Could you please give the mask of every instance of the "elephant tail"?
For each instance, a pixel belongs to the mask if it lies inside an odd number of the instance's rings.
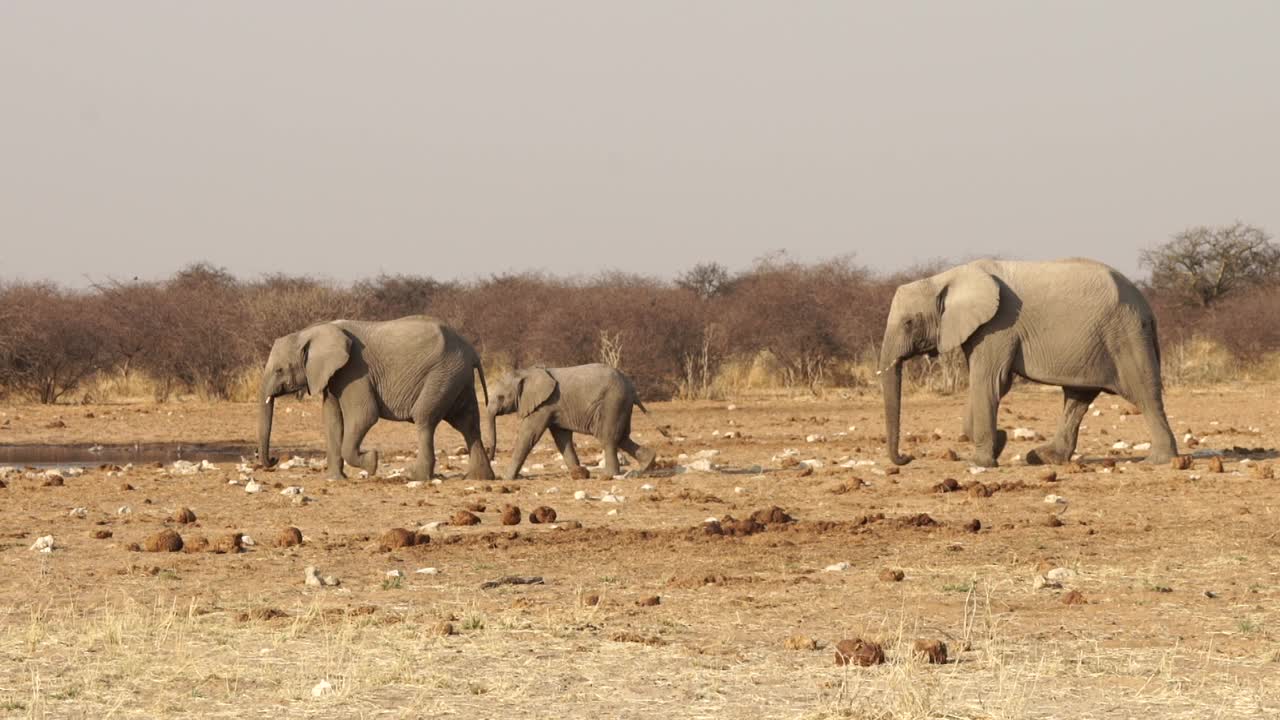
[[[669,425],[664,425],[658,424],[656,427],[657,431],[664,437],[668,439],[672,439]],[[637,396],[633,400],[633,404],[641,410],[646,415],[651,415],[647,409]]]
[[[474,366],[475,371],[478,373],[482,389],[485,405],[488,406],[489,402],[489,398],[487,390],[487,385],[482,365],[478,361]]]

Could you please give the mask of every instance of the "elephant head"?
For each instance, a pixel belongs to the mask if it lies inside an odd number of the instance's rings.
[[[1000,289],[995,279],[979,267],[971,264],[958,267],[934,276],[899,286],[892,300],[881,349],[880,370],[885,407],[886,439],[890,460],[897,465],[906,465],[912,458],[899,455],[902,362],[915,356],[950,351],[963,345],[977,329],[995,316],[1000,303]]]
[[[551,398],[557,387],[557,382],[545,368],[530,368],[513,371],[494,384],[489,393],[484,429],[486,449],[492,462],[497,452],[496,435],[496,416],[518,412],[521,418],[526,418]]]
[[[260,396],[259,443],[259,460],[266,466],[272,465],[269,449],[275,398],[282,395],[306,391],[313,395],[323,392],[335,373],[348,362],[350,356],[351,338],[338,327],[330,323],[324,323],[275,339],[262,376]]]

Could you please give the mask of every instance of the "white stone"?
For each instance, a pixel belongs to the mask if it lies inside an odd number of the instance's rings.
[[[406,483],[406,487],[410,489],[418,489],[424,487],[425,484],[424,481],[418,480],[412,480],[407,482]]]
[[[317,567],[309,566],[304,571],[304,576],[305,584],[311,586],[322,586],[322,581],[319,575]]]
[[[704,524],[710,524],[719,522],[718,518],[714,517],[708,517],[704,520]]]
[[[733,491],[737,494],[742,494],[747,492],[747,489],[743,487],[739,486],[735,486]]]
[[[1045,573],[1045,578],[1051,581],[1061,583],[1071,580],[1075,576],[1075,572],[1067,568],[1058,567],[1050,570]]]
[[[46,553],[51,553],[55,546],[55,542],[52,535],[47,535],[36,538],[36,540],[30,548],[30,550]]]
[[[1061,583],[1048,579],[1042,575],[1037,575],[1033,581],[1033,589],[1053,589],[1062,588]]]
[[[298,486],[290,486],[281,490],[280,494],[285,496],[296,495],[301,495],[303,492],[303,488]]]
[[[736,404],[729,404],[726,409],[729,411],[733,411],[737,409],[737,408]]]
[[[1036,440],[1040,438],[1040,436],[1038,432],[1032,429],[1019,427],[1013,430],[1013,438],[1016,440]]]
[[[810,434],[806,436],[806,442],[810,443],[821,442],[825,442],[827,438],[823,435],[819,434]]]
[[[1045,496],[1044,503],[1058,505],[1066,505],[1068,502],[1066,498],[1055,494],[1050,494]]]
[[[639,489],[644,492],[649,492],[655,490],[655,486],[645,483],[647,484],[642,485]]]
[[[69,512],[69,516],[82,519],[87,517],[87,509],[83,507],[76,507]]]
[[[117,510],[117,515],[124,515],[131,514],[132,511],[130,506],[126,505],[122,505]]]
[[[1136,451],[1145,451],[1150,450],[1152,446],[1150,442],[1142,442],[1132,446],[1132,449]]]
[[[390,578],[402,578],[406,575],[402,570],[396,569],[386,571],[385,575]]]
[[[579,490],[574,492],[574,499],[579,501],[586,500],[588,496],[587,492],[583,490]]]
[[[560,491],[558,487],[551,487],[544,490],[542,494],[556,494]]]
[[[246,493],[259,493],[262,489],[262,485],[256,481],[251,480],[245,484],[244,489]]]
[[[704,449],[695,453],[693,457],[697,459],[709,459],[719,455],[720,451],[716,449]]]
[[[312,688],[312,697],[319,698],[333,693],[333,685],[326,680],[322,680]]]
[[[1124,441],[1118,441],[1112,445],[1112,449],[1119,450],[1126,450],[1131,448],[1130,444]]]
[[[612,503],[616,504],[625,502],[625,497],[617,495],[611,492],[608,492],[601,496],[600,501],[604,503]]]
[[[418,529],[419,532],[433,532],[437,530],[448,523],[441,521],[432,521],[421,525]]]
[[[820,460],[812,459],[801,460],[800,464],[804,466],[814,469],[818,469],[822,468],[825,464]]]
[[[986,472],[987,468],[980,466],[972,466],[968,468],[969,473],[973,475],[982,474],[980,473]]]
[[[620,513],[619,512],[617,508],[609,510],[606,514],[609,516],[616,516]]]
[[[438,568],[434,567],[423,567],[425,568],[420,568],[415,571],[415,574],[436,575],[440,572]]]
[[[824,572],[842,572],[849,569],[851,567],[850,563],[842,561],[828,566],[824,568]]]
[[[242,545],[247,546],[252,546],[256,544],[254,540],[249,534],[243,534],[241,538]]]
[[[711,472],[714,468],[714,467],[710,459],[703,458],[701,459],[697,459],[685,466],[688,471],[705,472]]]

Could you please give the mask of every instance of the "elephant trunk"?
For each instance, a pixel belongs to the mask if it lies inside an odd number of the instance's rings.
[[[263,467],[269,467],[274,464],[269,453],[275,400],[274,396],[264,393],[265,398],[260,406],[258,427],[259,435],[259,461]]]
[[[909,463],[912,457],[899,455],[900,413],[901,397],[902,365],[901,361],[894,361],[891,367],[882,370],[882,386],[885,414],[886,442],[889,458],[896,465],[900,466]]]
[[[482,443],[484,444],[485,450],[491,462],[495,460],[497,451],[496,436],[496,421],[497,411],[495,406],[487,406],[485,421],[482,426]]]

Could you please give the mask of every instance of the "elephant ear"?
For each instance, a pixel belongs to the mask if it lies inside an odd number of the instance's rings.
[[[533,368],[522,373],[520,380],[518,407],[520,418],[527,417],[548,400],[556,389],[556,381],[544,368]]]
[[[940,339],[938,347],[940,352],[947,352],[959,347],[981,326],[993,318],[999,307],[999,286],[992,276],[979,268],[970,266],[958,269],[944,285],[939,295],[939,301],[942,307],[940,326]]]
[[[308,328],[300,333],[309,394],[318,395],[328,384],[334,374],[348,362],[350,355],[351,338],[336,326],[330,323],[324,323]]]

